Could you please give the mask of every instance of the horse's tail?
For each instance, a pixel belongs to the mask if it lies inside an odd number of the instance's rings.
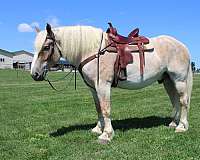
[[[188,108],[190,106],[190,102],[192,90],[193,82],[193,75],[191,65],[190,63],[189,66],[187,78],[186,82],[187,84],[187,88],[188,102]]]

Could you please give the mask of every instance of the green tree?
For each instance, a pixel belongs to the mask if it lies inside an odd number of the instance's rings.
[[[195,62],[191,62],[192,72],[194,73],[196,69],[195,64]]]

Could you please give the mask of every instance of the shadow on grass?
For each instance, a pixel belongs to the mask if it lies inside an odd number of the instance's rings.
[[[163,125],[167,126],[170,122],[171,118],[169,117],[165,117],[149,116],[151,117],[137,118],[130,118],[122,120],[114,120],[112,121],[112,125],[115,131],[117,129],[121,131],[125,131],[131,129],[140,129],[156,127]],[[53,137],[61,136],[69,132],[71,132],[77,130],[88,130],[96,126],[96,125],[94,122],[93,124],[89,124],[75,125],[67,127],[62,127],[58,129],[56,130],[58,131],[51,132],[49,135]]]

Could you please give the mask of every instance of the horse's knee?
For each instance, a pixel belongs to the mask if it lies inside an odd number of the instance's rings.
[[[185,95],[181,96],[180,99],[180,103],[185,106],[188,106],[189,102],[189,99],[186,93]]]
[[[109,117],[110,115],[110,101],[102,101],[101,104],[100,108],[101,106],[101,112],[104,118],[105,117]]]

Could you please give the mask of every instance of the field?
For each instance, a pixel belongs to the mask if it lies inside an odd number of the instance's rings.
[[[0,70],[0,160],[35,160],[43,159],[56,160],[69,159],[78,160],[102,159],[115,160],[121,159],[148,160],[195,160],[200,159],[200,75],[194,75],[194,81],[190,113],[189,119],[190,127],[188,132],[179,134],[175,133],[173,129],[169,129],[167,126],[169,122],[172,108],[163,86],[156,83],[144,89],[131,91],[119,89],[112,89],[112,123],[115,130],[115,136],[111,143],[107,145],[102,145],[97,142],[97,136],[91,133],[90,129],[95,126],[97,117],[93,101],[89,91],[80,78],[78,78],[77,90],[74,90],[73,81],[69,85],[66,80],[53,84],[59,89],[66,89],[61,92],[54,92],[46,82],[34,82],[28,72],[11,70]],[[64,73],[51,73],[50,78],[55,79],[62,77]]]

